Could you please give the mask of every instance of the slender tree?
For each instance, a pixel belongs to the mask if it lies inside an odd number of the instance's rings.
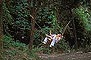
[[[2,60],[2,53],[1,55],[3,44],[2,39],[3,35],[3,31],[2,18],[2,12],[3,14],[2,9],[2,0],[0,0],[0,59]]]
[[[30,36],[29,49],[31,50],[33,45],[34,37],[35,25],[35,20],[36,12],[36,8],[34,6],[34,0],[29,1],[31,0],[28,1],[31,3],[30,9],[31,11],[30,10],[31,13],[30,18],[31,16],[30,21],[31,19],[31,25]]]
[[[1,40],[1,39],[3,35],[3,31],[2,20],[2,1],[0,1],[0,47],[2,43]]]
[[[2,23],[2,0],[0,2],[0,40],[3,34],[3,31],[2,26],[3,28]]]

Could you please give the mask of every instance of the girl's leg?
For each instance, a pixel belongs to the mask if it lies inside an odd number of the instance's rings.
[[[50,47],[54,46],[56,41],[57,40],[53,39],[50,45]]]
[[[43,42],[45,45],[47,43],[48,39],[47,37],[46,37]]]

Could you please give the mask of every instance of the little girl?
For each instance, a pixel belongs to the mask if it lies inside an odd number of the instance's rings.
[[[56,43],[62,39],[64,37],[60,34],[55,35],[57,34],[52,34],[50,35],[46,35],[45,39],[44,39],[43,43],[46,44],[48,40],[52,40],[51,45],[50,43],[50,47],[54,46],[55,44]]]

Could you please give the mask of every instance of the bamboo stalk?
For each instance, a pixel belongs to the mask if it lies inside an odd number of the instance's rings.
[[[62,35],[64,35],[65,32],[68,26],[72,20],[70,20],[64,28]]]

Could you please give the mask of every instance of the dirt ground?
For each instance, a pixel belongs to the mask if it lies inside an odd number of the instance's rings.
[[[56,54],[50,54],[52,55],[44,54],[38,54],[41,59],[44,60],[91,60],[91,52],[85,53],[80,52],[76,52],[74,53],[68,53]]]

